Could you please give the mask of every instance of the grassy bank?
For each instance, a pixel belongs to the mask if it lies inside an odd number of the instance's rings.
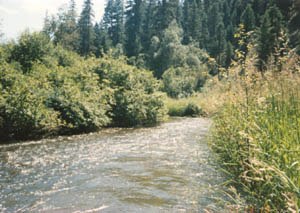
[[[205,116],[206,114],[201,108],[198,96],[193,96],[191,97],[183,98],[179,99],[175,99],[167,97],[165,100],[165,104],[168,110],[168,115],[174,117],[186,117],[184,116],[192,117]]]
[[[294,212],[298,212],[300,204],[300,78],[299,74],[287,72],[285,73],[271,73],[267,74],[263,77],[256,73],[249,74],[248,76],[240,77],[233,82],[227,81],[219,84],[214,90],[216,94],[221,94],[227,99],[219,100],[219,105],[223,106],[214,118],[214,126],[212,132],[212,146],[214,150],[219,156],[223,166],[233,177],[233,183],[239,186],[242,192],[249,196],[249,200],[255,210],[271,212],[285,211]]]

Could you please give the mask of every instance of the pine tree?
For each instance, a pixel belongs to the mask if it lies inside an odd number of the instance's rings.
[[[147,4],[146,5],[146,13],[143,28],[143,35],[142,44],[143,48],[145,51],[149,50],[150,45],[151,43],[151,39],[156,33],[156,29],[155,20],[156,16],[157,8],[156,0],[148,0]]]
[[[202,23],[201,19],[202,19],[201,15],[203,14],[201,5],[196,2],[196,0],[187,0],[184,2],[183,11],[183,24],[182,24],[184,32],[183,43],[186,44],[191,43],[189,42],[195,41],[199,42],[200,40],[202,27]]]
[[[113,35],[112,40],[114,45],[121,44],[125,43],[124,42],[125,37],[124,33],[124,7],[123,0],[115,0],[114,10],[114,14],[113,14],[115,25],[113,31]]]
[[[247,32],[252,31],[255,27],[255,15],[253,10],[250,4],[248,4],[241,17],[241,21],[244,25]]]
[[[258,33],[257,46],[257,50],[256,50],[258,55],[257,64],[258,69],[262,72],[266,69],[266,64],[268,59],[271,54],[272,50],[272,43],[270,39],[271,37],[271,33],[270,28],[271,30],[271,25],[270,18],[268,13],[266,13],[263,18],[262,24],[260,28]]]
[[[62,45],[65,48],[69,50],[74,50],[78,49],[78,43],[79,35],[77,29],[77,25],[76,21],[77,17],[76,9],[76,5],[74,0],[70,0],[69,4],[69,8],[65,11],[63,7],[61,10],[58,15],[58,19],[56,24],[56,30],[54,34],[54,43]]]
[[[176,20],[177,22],[177,17],[179,4],[179,0],[162,0],[161,10],[160,17],[162,19],[161,22],[161,28],[162,30],[166,29],[173,20]]]
[[[294,0],[293,2],[292,13],[291,17],[289,21],[289,25],[290,35],[291,45],[296,48],[297,53],[300,54],[300,0]]]
[[[226,47],[225,54],[224,64],[223,64],[225,68],[229,68],[229,66],[230,66],[234,55],[233,46],[230,41],[226,43]]]
[[[48,13],[48,11],[47,11],[45,16],[44,21],[42,32],[50,39],[52,40],[54,39],[54,35],[56,30],[56,26],[57,24],[54,16],[50,17]]]
[[[91,0],[85,0],[82,12],[81,13],[80,18],[78,23],[79,35],[79,52],[82,56],[86,56],[92,51],[93,47],[94,35],[94,31],[93,27],[92,20],[94,16],[92,8],[92,4]]]
[[[108,35],[111,38],[115,36],[113,36],[114,18],[114,4],[115,6],[114,0],[108,0],[106,4],[106,5],[102,21],[101,26],[102,29],[107,31]]]
[[[97,58],[99,57],[103,54],[102,51],[102,38],[100,25],[97,22],[94,27],[94,31],[95,37],[94,44],[95,48],[94,53]]]
[[[142,0],[135,0],[133,1],[129,1],[127,8],[126,15],[126,24],[125,22],[126,35],[125,50],[128,57],[137,56],[140,52],[142,49],[142,38],[143,32],[144,14],[145,6]]]

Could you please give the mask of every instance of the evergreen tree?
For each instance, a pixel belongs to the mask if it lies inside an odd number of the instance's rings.
[[[197,4],[196,0],[187,0],[184,2],[183,11],[183,21],[184,19],[182,26],[183,26],[184,34],[183,43],[187,44],[191,42],[192,41],[197,41],[199,42],[201,36],[202,24],[201,20],[202,10],[201,5]]]
[[[107,31],[108,35],[111,38],[115,36],[113,36],[114,18],[114,0],[108,0],[106,4],[106,5],[102,21],[101,23],[101,27],[102,29]]]
[[[142,0],[135,0],[133,1],[129,1],[127,8],[126,15],[126,24],[125,22],[126,35],[125,50],[128,57],[137,56],[140,52],[142,49],[142,38],[143,30],[144,14],[145,6]]]
[[[231,64],[234,54],[233,46],[230,41],[226,43],[226,47],[225,54],[224,64],[225,68],[229,68],[229,67]]]
[[[50,17],[48,13],[48,11],[47,11],[45,16],[44,21],[42,32],[52,40],[54,39],[54,35],[56,30],[56,26],[57,24],[54,16]]]
[[[69,7],[66,11],[62,7],[58,15],[58,18],[56,22],[56,29],[54,35],[54,43],[62,45],[65,48],[69,50],[74,50],[78,49],[78,43],[79,35],[77,29],[77,25],[76,21],[77,17],[76,9],[76,5],[74,0],[70,0]]]
[[[115,0],[114,11],[113,18],[114,16],[114,24],[113,35],[112,40],[114,45],[121,44],[125,43],[124,42],[124,32],[125,34],[124,29],[124,7],[123,0]]]
[[[291,43],[293,47],[296,47],[296,50],[299,55],[300,53],[300,0],[295,0],[293,1],[292,14],[289,23],[290,37]]]
[[[255,15],[253,10],[250,4],[248,4],[242,15],[241,20],[241,21],[244,25],[245,26],[245,30],[248,32],[254,29],[255,27]]]
[[[265,70],[267,61],[272,51],[272,43],[270,39],[271,37],[271,33],[270,28],[271,30],[271,25],[270,18],[268,13],[266,13],[263,18],[262,24],[260,28],[258,33],[257,46],[257,55],[258,53],[257,66],[258,68],[261,72]]]
[[[162,2],[160,16],[159,18],[161,18],[161,28],[162,30],[166,29],[173,20],[176,20],[177,22],[177,17],[179,4],[179,0],[162,0]]]
[[[97,22],[94,27],[95,40],[94,41],[95,50],[94,50],[95,52],[94,53],[97,58],[101,56],[102,54],[102,38],[100,25]]]
[[[156,0],[148,0],[147,4],[146,5],[146,13],[143,28],[143,35],[142,44],[143,48],[145,51],[149,50],[150,45],[151,43],[151,39],[156,33],[156,27],[155,23],[157,8]]]
[[[92,8],[92,4],[91,0],[85,0],[82,12],[81,13],[80,18],[78,23],[79,35],[79,53],[84,56],[86,56],[92,51],[93,47],[94,35],[94,31],[93,27],[92,20],[94,16]]]

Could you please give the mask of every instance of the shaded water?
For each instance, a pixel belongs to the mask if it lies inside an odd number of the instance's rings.
[[[161,212],[202,212],[206,209],[213,209],[218,212],[215,198],[220,196],[216,187],[223,179],[214,164],[205,139],[210,124],[209,120],[197,118],[186,118],[184,119],[177,119],[153,128],[129,129],[115,129],[105,130],[100,133],[70,137],[62,137],[55,139],[0,146],[0,209],[4,212],[20,211],[33,212],[39,211],[48,212]]]

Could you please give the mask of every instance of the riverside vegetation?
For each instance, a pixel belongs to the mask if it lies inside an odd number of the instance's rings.
[[[224,169],[233,180],[229,183],[239,189],[233,191],[237,198],[241,192],[249,205],[245,207],[233,196],[239,210],[270,212],[299,212],[300,200],[300,93],[300,61],[299,57],[300,43],[300,0],[287,1],[275,0],[269,1],[259,0],[243,1],[239,0],[169,1],[148,1],[136,0],[126,2],[126,8],[122,0],[108,0],[103,18],[100,22],[93,23],[92,1],[85,0],[81,14],[77,17],[75,1],[71,0],[68,6],[61,8],[57,15],[45,17],[43,31],[33,33],[25,32],[15,41],[9,41],[0,45],[0,141],[21,140],[58,135],[96,131],[104,127],[116,126],[121,127],[148,125],[154,125],[165,120],[169,116],[211,116],[214,122],[211,132],[211,147],[217,154]]]

